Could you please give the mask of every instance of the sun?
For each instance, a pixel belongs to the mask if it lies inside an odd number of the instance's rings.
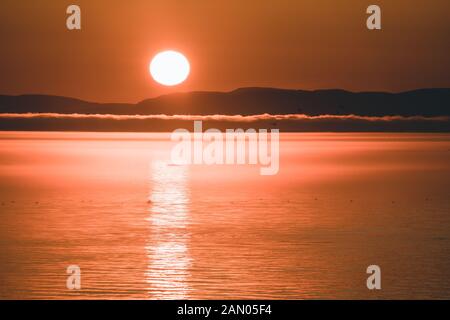
[[[149,70],[152,77],[157,83],[167,86],[174,86],[180,84],[186,80],[189,75],[190,71],[190,65],[188,59],[184,55],[179,52],[171,50],[161,52],[154,56],[150,64]]]

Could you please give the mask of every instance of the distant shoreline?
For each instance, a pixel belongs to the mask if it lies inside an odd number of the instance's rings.
[[[221,130],[241,128],[245,130],[250,128],[257,129],[277,129],[281,132],[450,132],[450,117],[443,116],[437,117],[426,117],[420,116],[410,117],[398,116],[376,117],[369,117],[350,115],[328,115],[316,116],[294,115],[258,115],[245,117],[220,115],[206,116],[169,116],[165,115],[153,116],[113,115],[47,114],[0,114],[0,131],[53,131],[106,132],[169,132],[181,128],[192,131],[194,120],[202,120],[204,124],[204,130],[215,128]]]

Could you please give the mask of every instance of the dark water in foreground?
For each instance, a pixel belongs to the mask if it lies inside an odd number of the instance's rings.
[[[121,299],[236,298],[279,299],[331,298],[450,298],[450,135],[420,134],[281,134],[280,173],[275,176],[260,176],[258,166],[167,166],[171,144],[165,134],[96,133],[26,133],[2,132],[0,139],[0,298],[52,299],[56,298]],[[382,268],[382,291],[369,291],[366,286],[366,268],[373,263]],[[66,287],[66,267],[78,264],[82,271],[82,290],[70,292]]]

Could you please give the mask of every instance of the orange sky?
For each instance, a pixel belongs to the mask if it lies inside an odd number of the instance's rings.
[[[50,0],[30,1],[2,0],[0,4],[0,94],[42,93],[69,96],[100,102],[132,102],[174,91],[209,90],[225,91],[244,86],[267,86],[305,89],[338,88],[353,90],[378,90],[397,91],[425,87],[450,87],[450,21],[450,1],[388,0],[378,1],[352,0],[342,1],[320,0],[280,0],[274,1],[256,0],[198,1],[146,0],[119,1],[99,0]],[[191,62],[191,76],[183,85],[168,89],[155,83],[149,76],[148,65],[152,56],[163,49],[174,49],[183,52]],[[79,4],[82,10],[82,31],[68,31],[65,26],[66,7],[70,4]],[[368,31],[365,25],[366,17],[365,10],[369,4],[379,4],[382,9],[382,31]]]

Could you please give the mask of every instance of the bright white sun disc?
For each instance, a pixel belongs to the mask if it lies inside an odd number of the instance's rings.
[[[190,66],[189,62],[186,57],[182,54],[175,51],[170,50],[158,53],[152,60],[150,64],[150,73],[153,79],[157,82],[163,85],[168,86],[173,86],[181,83],[186,80],[189,74],[190,70]]]

